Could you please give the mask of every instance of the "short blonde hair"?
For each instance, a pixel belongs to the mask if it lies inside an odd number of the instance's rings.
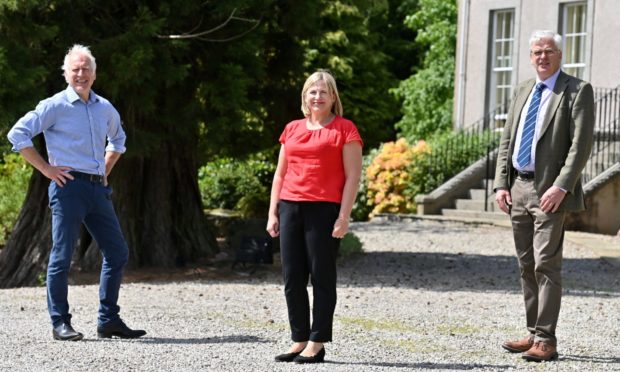
[[[301,109],[305,117],[310,116],[310,110],[305,102],[305,95],[310,88],[318,81],[324,81],[327,87],[329,93],[335,99],[331,109],[331,112],[339,116],[343,116],[343,110],[338,91],[335,79],[327,70],[318,70],[308,77],[304,84],[301,94]]]

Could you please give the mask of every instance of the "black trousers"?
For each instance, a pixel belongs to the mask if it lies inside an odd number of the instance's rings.
[[[331,236],[340,208],[340,204],[328,202],[294,202],[281,200],[279,204],[280,246],[286,299],[292,340],[296,342],[312,341],[317,342],[328,342],[332,340],[333,317],[337,299],[336,290],[336,259],[340,240]],[[309,276],[311,280],[313,291],[312,322],[310,325],[310,308],[307,287]]]

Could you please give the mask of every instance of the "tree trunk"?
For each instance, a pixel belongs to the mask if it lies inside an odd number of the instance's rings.
[[[214,235],[208,230],[206,218],[203,212],[197,181],[197,167],[194,158],[186,149],[169,141],[161,146],[157,153],[147,158],[139,157],[121,157],[109,178],[114,190],[112,199],[130,250],[129,268],[156,267],[169,268],[200,260],[217,251]],[[14,229],[5,247],[0,253],[0,288],[34,285],[41,282],[45,275],[51,244],[51,217],[48,205],[47,187],[50,182],[36,170],[30,183],[26,199]],[[97,270],[101,264],[101,253],[84,228],[81,237],[76,244],[72,266],[87,271]]]
[[[45,279],[47,263],[51,246],[51,215],[49,211],[47,188],[49,180],[37,171],[34,171],[30,181],[25,201],[15,225],[5,246],[0,252],[0,288],[5,288],[29,285],[35,285]]]

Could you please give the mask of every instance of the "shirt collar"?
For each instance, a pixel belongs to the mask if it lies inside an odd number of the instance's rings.
[[[547,79],[543,81],[539,80],[537,76],[536,80],[536,84],[540,83],[540,82],[544,83],[545,87],[551,91],[553,91],[556,82],[559,75],[562,69],[558,69],[556,72]]]
[[[73,103],[81,99],[80,97],[70,85],[68,85],[66,89],[66,95],[69,102]],[[88,103],[93,103],[99,101],[99,98],[94,91],[91,90],[89,94],[89,98]]]

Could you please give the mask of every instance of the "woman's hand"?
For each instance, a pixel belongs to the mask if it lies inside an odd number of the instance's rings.
[[[268,219],[267,225],[266,229],[270,236],[274,238],[279,236],[279,221],[278,217],[274,216],[270,216]]]
[[[349,225],[349,220],[344,218],[340,217],[335,221],[334,226],[334,228],[332,233],[332,237],[341,239],[345,236],[348,231]]]

